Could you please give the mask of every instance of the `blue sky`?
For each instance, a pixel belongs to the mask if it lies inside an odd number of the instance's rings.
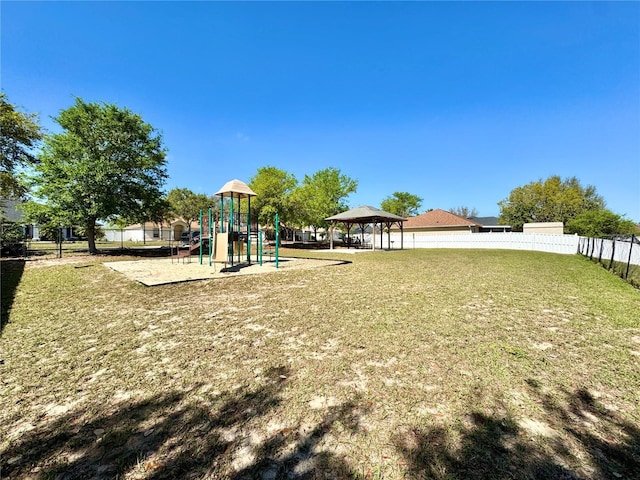
[[[73,97],[118,104],[140,114],[162,133],[168,150],[169,188],[184,187],[210,195],[231,178],[248,181],[260,166],[272,165],[295,174],[298,179],[327,167],[336,167],[359,182],[357,193],[349,197],[350,206],[378,204],[395,191],[407,191],[423,198],[423,208],[475,207],[481,215],[498,215],[498,204],[513,188],[552,175],[577,176],[583,184],[594,185],[612,210],[640,222],[640,3],[537,2],[457,3],[433,2],[1,2],[1,85],[11,101],[29,112],[39,112],[44,127],[57,131],[51,118],[73,103]]]

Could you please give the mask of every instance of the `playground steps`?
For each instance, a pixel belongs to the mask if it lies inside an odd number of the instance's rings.
[[[182,250],[178,249],[177,252],[176,257],[179,258],[183,258],[190,257],[194,251],[195,251],[199,250],[200,246],[199,242],[196,243],[190,246],[189,249],[184,249]]]

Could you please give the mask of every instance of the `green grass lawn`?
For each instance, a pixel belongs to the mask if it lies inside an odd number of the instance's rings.
[[[146,288],[100,265],[100,258],[81,257],[82,262],[42,266],[42,262],[2,262],[3,328],[0,340],[0,401],[0,456],[2,478],[207,478],[512,479],[637,478],[640,466],[640,291],[583,257],[516,251],[416,250],[337,256],[354,262],[348,265]]]
[[[179,242],[159,241],[138,242],[130,241],[122,242],[118,241],[96,241],[96,247],[100,250],[119,250],[123,248],[158,247],[169,247],[170,244],[175,247]],[[27,243],[28,257],[55,256],[59,253],[60,245],[57,243],[49,241],[31,241]],[[88,252],[88,241],[64,241],[62,244],[62,257],[84,252]]]

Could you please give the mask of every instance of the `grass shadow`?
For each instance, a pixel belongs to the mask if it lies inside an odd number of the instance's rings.
[[[162,246],[150,248],[140,247],[109,248],[98,248],[98,254],[101,256],[125,256],[149,258],[156,257],[171,257],[172,251],[176,252],[176,247]]]
[[[537,436],[511,419],[472,411],[455,433],[444,427],[415,428],[397,435],[393,442],[406,461],[408,469],[413,478],[436,479],[504,479],[523,478],[557,480],[637,478],[640,467],[640,429],[599,405],[587,391],[564,392],[565,400],[560,402],[541,392],[534,382],[529,385],[538,396],[545,410],[548,430],[544,437]]]
[[[0,311],[0,335],[9,321],[10,315],[14,300],[16,291],[23,274],[25,266],[25,260],[13,259],[11,260],[4,260],[0,262],[0,300],[1,304]]]
[[[262,385],[254,388],[247,387],[214,395],[204,402],[198,384],[187,391],[175,391],[156,395],[140,401],[105,407],[104,414],[93,415],[84,410],[73,411],[22,435],[0,454],[6,460],[1,473],[10,478],[23,478],[35,472],[44,478],[70,479],[75,478],[117,478],[126,474],[141,475],[148,479],[193,478],[321,478],[328,474],[338,478],[353,478],[353,474],[343,460],[328,453],[314,451],[313,447],[330,431],[336,422],[357,429],[356,403],[347,403],[330,411],[309,433],[301,434],[299,429],[288,428],[265,434],[263,429],[251,429],[283,402],[280,394],[292,377],[287,367],[277,367],[269,370]]]

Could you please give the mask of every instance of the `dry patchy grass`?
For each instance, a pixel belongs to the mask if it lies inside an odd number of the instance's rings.
[[[24,271],[3,267],[3,285],[16,285],[2,298],[8,321],[0,337],[1,367],[0,454],[3,478],[380,478],[499,478],[633,478],[640,467],[640,292],[583,258],[529,252],[424,250],[350,255],[351,265],[147,288],[130,281],[93,260],[35,268],[27,262]]]

